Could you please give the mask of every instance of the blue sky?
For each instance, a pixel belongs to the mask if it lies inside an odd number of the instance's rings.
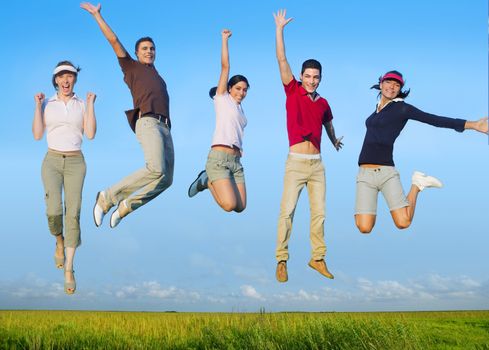
[[[410,121],[396,143],[394,158],[406,189],[414,169],[438,176],[446,186],[440,190],[427,190],[420,195],[414,223],[407,231],[396,230],[384,201],[380,196],[377,224],[371,235],[363,236],[354,227],[353,214],[357,161],[365,131],[364,120],[375,108],[376,92],[368,89],[382,73],[395,68],[402,72],[412,93],[406,101],[430,113],[475,120],[488,114],[487,1],[475,0],[468,4],[457,1],[405,1],[396,10],[391,1],[250,1],[237,3],[221,2],[105,1],[102,13],[130,53],[137,38],[152,35],[157,47],[156,67],[169,86],[176,160],[174,185],[159,197],[124,220],[116,229],[94,227],[91,211],[96,192],[143,166],[143,154],[122,113],[133,104],[112,50],[89,14],[79,8],[78,1],[8,2],[0,15],[0,35],[4,53],[0,58],[4,123],[0,131],[1,181],[3,188],[0,258],[0,308],[213,311],[256,311],[263,306],[266,310],[345,311],[455,309],[489,309],[487,176],[489,169],[487,136],[473,132],[456,133]],[[275,282],[275,238],[287,146],[285,122],[285,99],[274,54],[274,23],[272,12],[284,7],[294,19],[285,30],[287,57],[296,76],[304,59],[315,58],[323,63],[323,80],[318,90],[331,103],[337,136],[344,135],[345,148],[337,154],[323,133],[322,154],[326,169],[327,191],[325,235],[328,248],[327,262],[336,279],[328,281],[309,268],[309,214],[306,190],[298,203],[290,246],[289,283]],[[66,58],[83,67],[75,91],[84,98],[88,90],[96,93],[97,137],[82,144],[88,168],[85,182],[81,222],[83,244],[77,252],[75,267],[78,288],[75,296],[66,296],[62,290],[63,275],[53,265],[54,242],[47,229],[40,169],[47,142],[35,142],[30,132],[36,91],[52,96],[51,73],[57,62]],[[214,127],[214,109],[206,91],[217,82],[219,71],[220,30],[226,27],[234,32],[230,40],[231,74],[246,74],[252,86],[243,105],[249,122],[245,132],[243,161],[248,189],[248,207],[243,214],[228,214],[219,209],[208,192],[187,199],[187,187],[204,166]]]

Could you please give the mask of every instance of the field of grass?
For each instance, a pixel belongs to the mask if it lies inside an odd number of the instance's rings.
[[[489,311],[467,312],[349,313],[263,313],[251,314],[232,313],[163,313],[64,311],[0,311],[0,349],[268,349],[462,349],[489,349]]]

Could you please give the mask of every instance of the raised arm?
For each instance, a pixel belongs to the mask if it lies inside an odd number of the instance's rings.
[[[33,121],[32,126],[32,132],[35,140],[40,140],[43,136],[45,128],[44,120],[43,115],[42,106],[45,99],[45,95],[42,93],[38,93],[34,96],[35,104],[35,108]]]
[[[336,138],[335,133],[334,127],[333,126],[332,121],[330,121],[323,124],[326,130],[328,136],[333,145],[338,152],[341,148],[342,148],[343,144],[341,141],[343,138],[343,136],[339,137],[341,138]]]
[[[488,123],[488,117],[483,117],[485,118],[482,118],[477,121],[466,121],[465,125],[465,129],[470,129],[478,131],[482,133],[488,134],[488,128],[489,130]]]
[[[283,34],[284,28],[293,18],[286,19],[286,9],[280,10],[275,14],[273,14],[275,20],[276,28],[276,54],[278,62],[282,83],[286,85],[293,79],[293,75],[286,57],[285,51],[285,47]]]
[[[96,120],[95,115],[94,104],[96,97],[95,93],[89,92],[87,93],[86,104],[87,102],[84,118],[84,132],[86,136],[88,139],[92,139],[95,137],[96,131]]]
[[[229,68],[230,67],[229,62],[229,56],[228,39],[234,34],[228,29],[223,29],[221,33],[222,38],[221,51],[221,74],[219,77],[219,81],[217,84],[217,89],[216,94],[221,95],[225,94],[228,90]]]
[[[90,3],[81,3],[80,7],[84,9],[92,15],[95,19],[101,30],[103,34],[109,42],[118,58],[129,56],[126,50],[120,42],[118,38],[105,21],[101,15],[101,6],[99,3],[96,7]]]

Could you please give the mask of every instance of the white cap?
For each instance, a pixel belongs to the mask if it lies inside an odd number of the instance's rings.
[[[53,72],[53,75],[56,75],[61,72],[64,71],[72,72],[76,74],[78,73],[77,69],[70,65],[60,65],[55,68]]]

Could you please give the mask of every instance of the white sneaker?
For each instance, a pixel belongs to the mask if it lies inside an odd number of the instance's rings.
[[[191,184],[188,190],[188,196],[191,197],[195,196],[197,193],[202,191],[208,188],[207,184],[208,182],[208,177],[206,171],[204,170],[199,173],[196,180]]]
[[[417,186],[418,187],[420,191],[422,191],[426,188],[435,187],[435,188],[439,188],[443,187],[443,185],[440,180],[432,176],[425,175],[425,174],[418,171],[415,171],[412,176],[412,184]]]
[[[97,193],[96,200],[93,210],[93,216],[95,224],[97,227],[101,226],[103,219],[105,215],[108,211],[108,209],[104,210],[103,206],[106,206],[105,193],[104,191],[101,191]]]
[[[126,200],[120,202],[118,207],[115,209],[110,218],[110,225],[109,223],[110,228],[114,228],[121,222],[122,218],[126,216],[129,212],[127,205]]]

